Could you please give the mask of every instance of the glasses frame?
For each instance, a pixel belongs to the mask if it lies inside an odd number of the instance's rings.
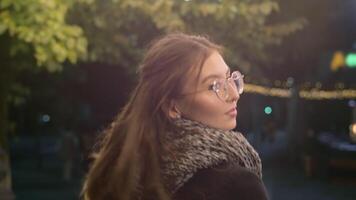
[[[230,76],[223,81],[223,85],[225,93],[226,94],[225,97],[220,97],[219,92],[219,88],[215,85],[219,82],[216,80],[214,80],[213,84],[210,86],[208,90],[210,90],[214,92],[220,100],[225,101],[229,98],[228,85],[236,89],[240,96],[243,92],[244,88],[244,79],[243,81],[244,76],[238,71],[233,71]],[[199,91],[193,92],[179,95],[182,97],[202,92],[207,90],[201,90]],[[234,85],[231,85],[231,81],[233,80],[234,81]]]
[[[244,80],[243,82],[244,75],[243,75],[238,71],[233,71],[230,76],[229,78],[223,80],[223,82],[216,80],[213,83],[213,85],[211,85],[210,90],[213,90],[219,99],[225,101],[229,98],[229,86],[235,89],[236,89],[240,96],[243,92],[244,88]],[[219,82],[223,84],[222,87],[216,85],[219,83]],[[221,95],[220,90],[220,89],[223,90],[223,96]]]

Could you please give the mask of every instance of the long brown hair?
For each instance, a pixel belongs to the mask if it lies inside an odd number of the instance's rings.
[[[169,128],[170,120],[167,109],[167,103],[174,99],[180,94],[187,77],[194,70],[201,69],[205,61],[213,51],[220,51],[220,47],[210,41],[206,37],[177,33],[165,36],[153,42],[150,46],[138,70],[139,74],[139,81],[126,105],[109,127],[103,132],[104,136],[95,155],[95,159],[88,173],[82,189],[82,195],[85,200],[114,200],[155,199],[161,200],[170,199],[170,195],[166,190],[160,176],[160,153],[163,149],[162,137]]]

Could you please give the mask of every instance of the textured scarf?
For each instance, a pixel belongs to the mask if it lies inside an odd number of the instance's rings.
[[[186,119],[176,119],[174,122],[175,127],[172,131],[168,132],[164,140],[164,144],[166,147],[166,151],[161,155],[162,163],[161,164],[163,180],[171,193],[175,192],[189,180],[197,171],[201,169],[217,167],[222,164],[233,165],[239,165],[248,169],[254,173],[259,177],[262,178],[261,168],[261,161],[258,154],[241,133],[232,131],[226,131],[209,127],[199,122]]]

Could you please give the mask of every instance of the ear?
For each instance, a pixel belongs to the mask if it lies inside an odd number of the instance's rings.
[[[169,117],[173,119],[180,118],[181,114],[181,113],[178,108],[178,102],[174,100],[171,100],[168,104],[166,108],[166,109],[168,116]]]

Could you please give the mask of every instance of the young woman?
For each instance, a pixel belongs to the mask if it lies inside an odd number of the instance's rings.
[[[259,156],[241,133],[231,131],[236,125],[237,103],[243,91],[243,76],[237,71],[232,72],[222,58],[221,47],[213,43],[204,37],[179,33],[167,35],[156,41],[150,46],[139,69],[139,82],[134,90],[128,103],[106,131],[95,155],[95,159],[89,171],[82,190],[84,200],[120,200],[153,199],[161,200],[172,199],[177,199],[187,200],[191,199],[260,200],[268,199],[261,177],[261,162]]]

